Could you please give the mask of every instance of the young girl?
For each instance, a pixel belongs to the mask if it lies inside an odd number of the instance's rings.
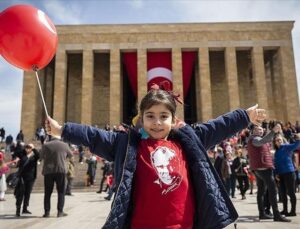
[[[247,127],[250,121],[255,122],[263,120],[266,112],[262,109],[257,109],[257,105],[246,110],[240,109],[226,114],[216,119],[203,124],[198,124],[194,129],[182,122],[175,121],[176,103],[172,93],[159,89],[151,89],[142,100],[140,106],[141,121],[143,128],[148,135],[148,139],[142,139],[136,131],[131,129],[127,132],[109,132],[88,126],[71,123],[66,123],[62,127],[54,120],[48,117],[46,121],[46,129],[49,135],[61,136],[63,140],[78,145],[82,144],[89,147],[91,151],[107,160],[115,162],[114,173],[116,192],[111,211],[103,228],[161,229],[190,228],[223,228],[237,219],[238,215],[208,157],[206,151],[211,147]]]
[[[4,161],[5,152],[0,151],[0,201],[5,201],[5,192],[7,189],[6,178],[5,174],[6,174],[10,171],[10,167],[19,161],[19,159],[14,160],[7,162]]]
[[[4,161],[4,153],[0,151],[0,201],[5,201],[5,192],[7,189],[6,181],[6,177],[5,174],[8,173],[9,169],[9,167]]]

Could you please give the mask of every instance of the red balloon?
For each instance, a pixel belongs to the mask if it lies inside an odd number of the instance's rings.
[[[0,51],[2,56],[10,63],[24,70],[38,70],[44,68],[52,59],[56,51],[58,40],[55,26],[46,14],[40,10],[30,5],[14,5],[1,12],[0,17]]]

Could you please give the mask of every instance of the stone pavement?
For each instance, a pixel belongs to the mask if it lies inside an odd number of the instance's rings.
[[[101,228],[110,209],[111,201],[104,200],[105,194],[97,194],[94,192],[82,192],[76,191],[73,196],[66,196],[65,207],[65,211],[69,216],[61,218],[56,218],[56,214],[57,194],[53,194],[51,203],[52,209],[50,218],[43,218],[43,193],[32,193],[29,208],[33,215],[22,215],[18,218],[15,217],[15,200],[13,194],[6,194],[6,201],[0,201],[0,229],[24,229],[28,228],[33,229],[71,229],[94,228]],[[274,222],[270,220],[259,221],[257,217],[257,208],[255,195],[247,195],[247,199],[242,201],[238,198],[233,200],[236,207],[239,213],[240,217],[237,224],[237,229],[265,229],[269,228],[276,229],[300,229],[300,193],[297,193],[297,211],[298,217],[289,217],[293,221],[290,223],[286,223]],[[235,229],[233,224],[225,229]]]

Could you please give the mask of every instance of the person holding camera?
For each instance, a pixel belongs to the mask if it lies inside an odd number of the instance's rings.
[[[19,169],[20,179],[17,186],[16,186],[14,194],[15,194],[16,200],[16,216],[19,217],[20,215],[20,211],[22,203],[23,201],[23,209],[22,213],[25,214],[31,214],[31,213],[28,209],[30,197],[35,180],[37,176],[37,163],[39,159],[39,153],[35,148],[33,144],[27,144],[24,149],[23,154],[19,155],[20,160],[19,161],[18,165]]]
[[[300,133],[298,133],[295,139],[296,139],[295,143],[289,144],[284,143],[283,137],[279,134],[275,136],[273,141],[274,149],[276,150],[274,159],[275,163],[275,172],[280,181],[280,188],[281,196],[283,204],[283,209],[282,214],[289,216],[296,216],[296,206],[295,183],[296,177],[295,173],[295,169],[292,158],[294,151],[300,147]],[[289,213],[288,210],[287,194],[290,198],[291,206],[291,210]]]
[[[248,144],[248,154],[250,162],[250,167],[254,172],[256,178],[257,186],[257,202],[259,213],[259,219],[272,219],[272,217],[274,221],[286,222],[290,222],[290,220],[281,215],[279,211],[276,196],[276,185],[274,176],[273,171],[274,167],[273,158],[271,152],[270,153],[271,148],[270,144],[272,141],[275,134],[280,132],[281,128],[280,124],[276,124],[273,128],[268,134],[263,137],[264,129],[260,126],[256,125],[253,127],[252,134],[249,139]],[[266,213],[264,207],[264,201],[266,190],[268,190],[269,194],[269,200],[271,204],[273,212],[273,216]]]

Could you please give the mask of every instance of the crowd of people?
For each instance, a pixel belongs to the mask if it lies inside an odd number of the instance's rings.
[[[6,175],[10,174],[12,168],[17,168],[17,173],[20,178],[17,185],[12,187],[14,190],[14,195],[16,199],[16,216],[18,217],[22,214],[31,214],[28,208],[31,193],[33,189],[37,176],[37,166],[43,162],[42,173],[44,177],[44,208],[45,212],[43,217],[50,217],[50,201],[55,183],[58,195],[57,216],[59,217],[68,215],[63,211],[65,195],[73,196],[72,192],[73,182],[76,173],[75,160],[75,155],[78,154],[80,167],[86,164],[86,168],[85,185],[89,187],[94,187],[97,166],[98,162],[102,164],[101,169],[103,173],[101,177],[100,185],[98,193],[106,192],[107,196],[103,198],[110,201],[114,192],[113,185],[113,163],[100,158],[94,154],[86,147],[66,144],[57,138],[49,136],[43,140],[43,135],[37,133],[45,133],[44,128],[38,128],[35,141],[39,148],[39,150],[33,143],[25,144],[22,131],[19,132],[16,138],[17,142],[11,142],[8,147],[6,142],[5,148],[0,149],[0,201],[5,201],[5,193],[7,190],[7,184]],[[111,131],[124,131],[124,127],[114,127]],[[106,125],[106,130],[110,131],[109,125]],[[9,134],[7,137],[14,139]],[[37,144],[39,140],[42,144]]]
[[[296,216],[296,198],[295,193],[299,188],[299,171],[300,141],[299,126],[294,127],[290,123],[284,126],[280,123],[273,125],[271,121],[269,126],[264,124],[265,127],[254,125],[242,131],[237,135],[223,142],[219,145],[209,151],[210,157],[216,169],[223,181],[227,191],[232,198],[236,198],[235,194],[236,186],[236,179],[238,182],[238,188],[241,195],[241,199],[246,199],[246,193],[250,187],[250,194],[253,194],[253,181],[256,180],[257,190],[257,202],[260,219],[273,219],[276,221],[284,221],[288,222],[289,220],[281,216]],[[281,200],[283,204],[283,208],[280,212],[276,201]],[[288,212],[287,203],[287,196],[290,196],[291,208]],[[273,214],[270,214],[270,205],[272,206]]]

